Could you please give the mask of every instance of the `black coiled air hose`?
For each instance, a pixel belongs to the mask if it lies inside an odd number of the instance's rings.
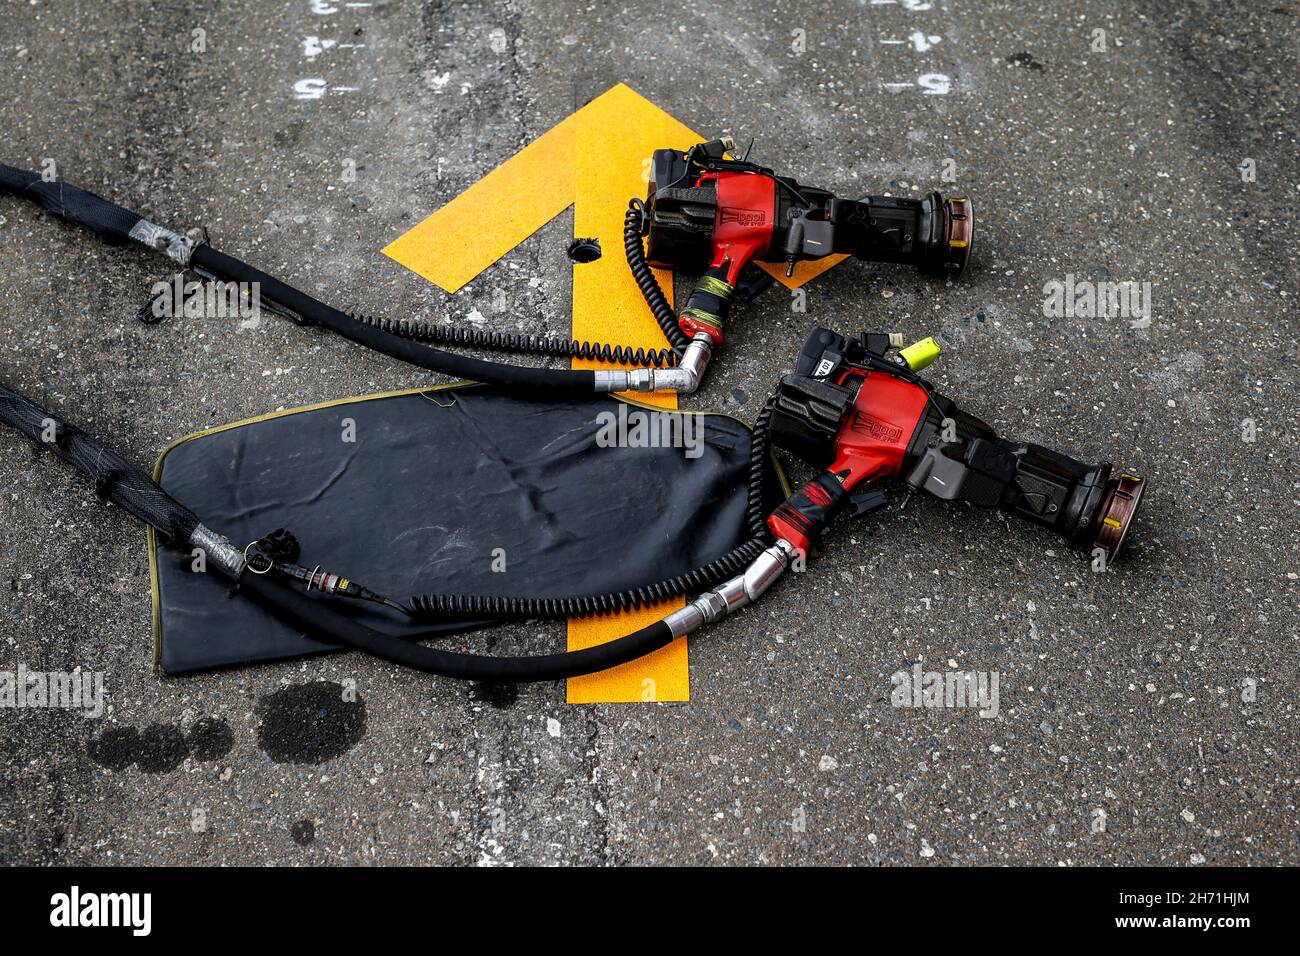
[[[650,266],[646,260],[642,238],[646,214],[644,203],[639,199],[633,198],[625,215],[624,232],[625,256],[632,275],[663,333],[675,352],[682,353],[690,342],[679,326],[677,314],[669,303]]]
[[[765,477],[768,464],[770,424],[774,399],[769,399],[757,417],[752,433],[747,492],[746,520],[751,538],[715,561],[687,573],[636,588],[605,594],[563,598],[528,598],[454,594],[429,594],[414,596],[409,603],[410,614],[416,617],[481,617],[535,619],[579,617],[619,612],[657,603],[685,594],[698,593],[739,573],[767,547],[771,539],[766,523],[764,495]]]
[[[392,319],[356,313],[349,313],[354,320],[388,334],[418,342],[488,350],[585,359],[641,367],[675,367],[680,359],[678,353],[671,349],[651,349],[612,345],[566,338],[448,326],[421,320]]]
[[[237,577],[237,593],[257,601],[290,624],[321,640],[361,650],[397,664],[448,677],[502,683],[564,679],[614,667],[657,650],[675,640],[671,629],[662,619],[613,641],[577,651],[522,657],[497,657],[451,652],[414,643],[438,634],[396,636],[375,630],[335,611],[328,601],[318,600],[271,576],[244,572]],[[112,500],[177,543],[194,544],[193,534],[200,523],[195,515],[159,487],[152,479],[102,442],[0,383],[0,424],[9,425],[72,465]],[[50,428],[56,433],[55,442],[44,440]]]
[[[193,250],[191,264],[195,269],[232,281],[258,284],[262,298],[281,305],[308,323],[321,326],[366,347],[417,366],[457,377],[527,392],[561,391],[572,393],[590,393],[595,391],[594,373],[588,370],[542,369],[501,364],[431,348],[386,333],[380,328],[358,322],[344,313],[235,258],[204,245]]]
[[[372,629],[332,610],[328,603],[313,599],[269,575],[243,575],[239,591],[319,639],[360,650],[402,666],[446,677],[503,684],[564,679],[593,673],[626,663],[666,646],[674,640],[673,632],[662,619],[626,636],[582,650],[533,656],[497,657],[451,652],[415,643],[419,638],[399,637]]]
[[[590,370],[541,369],[507,365],[444,352],[414,342],[444,342],[501,351],[522,351],[644,366],[669,367],[676,364],[688,341],[645,259],[641,238],[645,205],[634,198],[625,217],[624,239],[627,262],[672,350],[649,350],[578,341],[473,331],[454,334],[428,324],[367,319],[347,315],[240,260],[203,244],[193,250],[188,264],[201,274],[228,281],[258,284],[263,298],[281,306],[308,324],[318,325],[368,348],[426,369],[456,377],[528,391],[549,390],[578,393],[595,391],[595,377]],[[145,221],[139,214],[65,182],[45,182],[40,174],[0,165],[0,193],[31,199],[53,214],[91,229],[110,241],[123,242],[136,237],[136,228]]]
[[[421,320],[394,319],[353,312],[349,316],[360,324],[390,335],[416,342],[499,351],[575,358],[644,367],[675,367],[689,342],[679,326],[676,313],[668,301],[645,257],[642,235],[645,214],[643,201],[633,198],[625,215],[624,232],[624,250],[631,274],[671,347],[667,349],[650,349],[556,337],[453,327]]]

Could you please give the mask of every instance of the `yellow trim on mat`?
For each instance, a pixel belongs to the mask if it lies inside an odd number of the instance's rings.
[[[395,390],[322,402],[264,414],[188,434],[167,444],[156,460],[152,473],[155,482],[160,481],[165,459],[174,449],[190,441],[240,427],[287,416],[333,407],[373,400],[449,390],[480,385],[474,381],[461,380],[455,382],[421,388]],[[156,675],[160,674],[162,632],[161,625],[161,605],[157,561],[157,547],[156,532],[148,526],[146,533],[152,607],[151,626],[153,646],[153,670]],[[627,404],[657,411],[665,411],[662,407],[615,395],[609,397]],[[726,413],[702,411],[686,411],[682,414],[725,417],[749,427],[748,423]],[[789,490],[783,470],[773,456],[773,463],[782,486]]]
[[[236,428],[301,413],[365,401],[438,391],[481,384],[466,380],[415,389],[394,390],[368,395],[332,400],[264,414],[187,434],[165,446],[155,463],[152,475],[155,482],[160,482],[164,459],[176,448],[190,441]],[[147,539],[152,605],[153,668],[155,675],[160,674],[161,648],[161,610],[156,553],[157,549],[156,534],[150,526],[147,530]]]

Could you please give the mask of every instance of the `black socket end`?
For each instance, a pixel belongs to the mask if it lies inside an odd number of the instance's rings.
[[[574,263],[588,263],[598,260],[602,254],[598,238],[575,238],[569,245],[567,251],[568,256]]]
[[[1105,553],[1107,562],[1113,561],[1119,553],[1138,510],[1146,484],[1142,477],[1126,472],[1121,472],[1118,477],[1112,477],[1106,482],[1101,501],[1091,527],[1092,549],[1100,549]]]
[[[944,198],[937,192],[931,194],[931,201],[934,207],[941,215],[936,216],[936,233],[932,242],[930,254],[921,265],[922,270],[931,275],[956,279],[962,274],[968,262],[973,242],[974,222],[972,205],[968,198]]]

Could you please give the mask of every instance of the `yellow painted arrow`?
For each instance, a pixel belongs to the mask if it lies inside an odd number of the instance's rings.
[[[651,349],[665,346],[663,335],[630,274],[621,252],[624,215],[629,198],[645,195],[647,161],[655,148],[685,149],[706,139],[622,83],[586,104],[382,250],[386,255],[452,294],[572,204],[575,236],[599,238],[604,256],[573,271],[573,337]],[[577,703],[689,700],[689,674],[685,637],[653,654],[615,669],[568,681],[568,702]],[[614,616],[569,620],[567,641],[571,650],[596,645],[646,625],[683,603],[679,601]],[[768,270],[788,288],[796,288],[845,258],[837,256],[801,264],[789,280],[776,265]],[[677,407],[675,393],[654,394],[649,399],[665,407]],[[671,301],[672,273],[660,272],[659,278]],[[599,367],[599,362],[575,360],[574,367]]]

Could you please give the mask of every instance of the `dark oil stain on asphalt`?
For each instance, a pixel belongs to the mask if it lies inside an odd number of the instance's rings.
[[[118,771],[125,769],[135,762],[139,746],[139,731],[133,727],[111,728],[90,742],[88,753],[92,760],[109,770]]]
[[[1014,66],[1027,68],[1031,70],[1040,71],[1044,69],[1043,64],[1035,59],[1033,55],[1027,52],[1023,51],[1006,57],[1006,62]]]
[[[176,769],[182,764],[189,753],[188,743],[185,735],[179,726],[172,724],[153,724],[143,729],[138,735],[138,748],[135,761],[140,770],[151,773],[159,773]]]
[[[118,727],[109,729],[88,744],[88,754],[94,762],[111,771],[122,771],[134,764],[143,772],[160,773],[175,770],[190,756],[203,760],[215,760],[231,751],[234,742],[233,733],[223,718],[207,717],[196,722],[187,735],[178,724],[153,724],[141,729],[134,727]]]
[[[518,686],[514,684],[496,684],[476,682],[472,686],[472,698],[477,702],[484,702],[497,709],[506,709],[514,705],[518,698]]]
[[[306,847],[313,843],[315,838],[315,821],[309,818],[296,822],[291,828],[291,834],[292,838],[297,845],[301,847]]]
[[[189,731],[188,739],[193,756],[201,760],[215,760],[227,754],[233,747],[234,742],[233,733],[227,722],[223,718],[205,717],[196,722]]]
[[[344,754],[363,738],[366,724],[365,702],[358,695],[355,700],[345,700],[345,688],[340,683],[319,681],[306,684],[288,686],[261,699],[256,708],[262,722],[258,731],[259,746],[272,760],[279,763],[319,763]]]

